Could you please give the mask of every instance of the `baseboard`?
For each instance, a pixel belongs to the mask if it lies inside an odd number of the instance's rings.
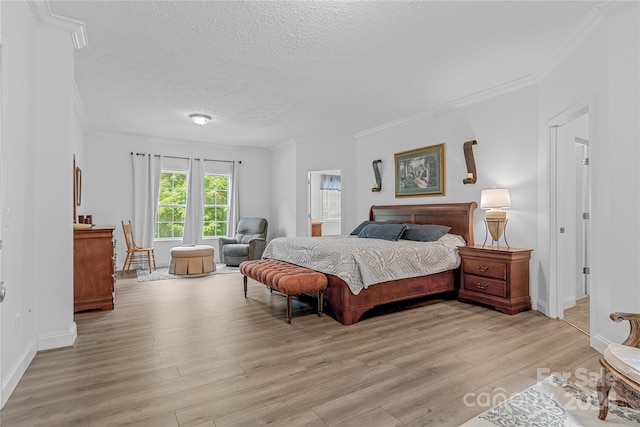
[[[548,317],[550,317],[548,308],[545,303],[541,301],[536,299],[537,300],[532,300],[532,309],[536,310],[542,313]]]
[[[29,366],[37,352],[37,340],[35,339],[28,345],[26,350],[9,372],[6,378],[2,383],[2,401],[0,406],[0,410],[4,406],[13,392]]]
[[[591,347],[592,347],[601,353],[603,353],[606,348],[609,344],[610,342],[603,337],[597,334],[594,334],[592,330],[590,336],[590,343]]]
[[[77,326],[75,322],[72,322],[69,332],[65,333],[60,333],[43,336],[38,337],[38,345],[37,347],[38,351],[53,349],[72,346],[74,344],[77,337]]]
[[[563,300],[563,308],[566,309],[571,308],[576,306],[577,302],[576,298],[574,297],[568,297]]]

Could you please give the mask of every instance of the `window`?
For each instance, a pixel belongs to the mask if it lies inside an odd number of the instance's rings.
[[[228,228],[229,202],[229,186],[230,176],[222,174],[213,174],[205,173],[204,180],[204,237],[227,236]]]
[[[156,220],[154,236],[156,239],[169,238],[179,238],[183,236],[187,198],[187,176],[186,172],[169,171],[162,171],[160,181],[158,210]]]
[[[324,221],[331,220],[341,220],[341,176],[339,175],[322,174],[321,179],[320,188],[322,192],[322,218]]]
[[[341,220],[341,191],[333,190],[322,190],[322,205],[323,209],[322,214],[322,219],[326,221],[327,220]]]

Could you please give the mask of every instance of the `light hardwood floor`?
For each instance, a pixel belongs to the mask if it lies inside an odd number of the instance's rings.
[[[578,300],[575,306],[564,311],[564,320],[582,332],[589,336],[590,334],[590,297],[586,296]]]
[[[597,352],[589,347],[588,337],[564,322],[549,319],[534,311],[508,316],[488,308],[448,300],[435,303],[425,300],[401,308],[391,307],[363,319],[360,323],[344,327],[329,316],[317,317],[308,301],[295,301],[292,325],[285,323],[285,298],[250,280],[248,299],[243,298],[241,275],[229,274],[200,278],[139,283],[134,279],[118,280],[116,310],[77,313],[78,338],[74,347],[38,353],[0,415],[2,426],[237,426],[270,425],[283,426],[456,426],[489,408],[489,401],[523,390],[555,371],[583,378],[599,373]]]

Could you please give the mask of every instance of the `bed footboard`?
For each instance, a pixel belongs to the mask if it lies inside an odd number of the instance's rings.
[[[328,284],[324,292],[325,304],[330,307],[338,321],[344,325],[350,325],[358,322],[367,311],[379,305],[447,292],[456,290],[456,270],[450,270],[427,276],[423,276],[386,282],[371,286],[355,295],[350,291],[348,285],[341,279],[333,275],[327,274]]]

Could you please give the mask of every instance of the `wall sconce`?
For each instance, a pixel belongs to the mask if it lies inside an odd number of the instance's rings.
[[[190,114],[189,117],[192,121],[194,123],[201,126],[205,125],[211,120],[211,116],[205,115],[207,114],[193,113],[195,114]]]
[[[378,165],[383,161],[381,160],[375,160],[372,162],[372,166],[374,171],[374,175],[376,180],[376,185],[370,190],[373,192],[380,192],[381,190],[381,178]]]
[[[510,197],[508,189],[494,189],[482,190],[481,195],[481,209],[489,209],[485,215],[486,232],[492,236],[492,247],[495,243],[499,249],[499,240],[506,228],[507,218],[506,212],[502,209],[511,207]],[[504,239],[507,249],[509,246],[505,234]],[[484,247],[487,239],[487,235],[485,235]]]
[[[463,179],[463,184],[475,184],[477,179],[476,167],[472,147],[477,144],[476,140],[472,140],[464,143],[463,148],[464,155],[467,168],[467,175],[465,179]]]

